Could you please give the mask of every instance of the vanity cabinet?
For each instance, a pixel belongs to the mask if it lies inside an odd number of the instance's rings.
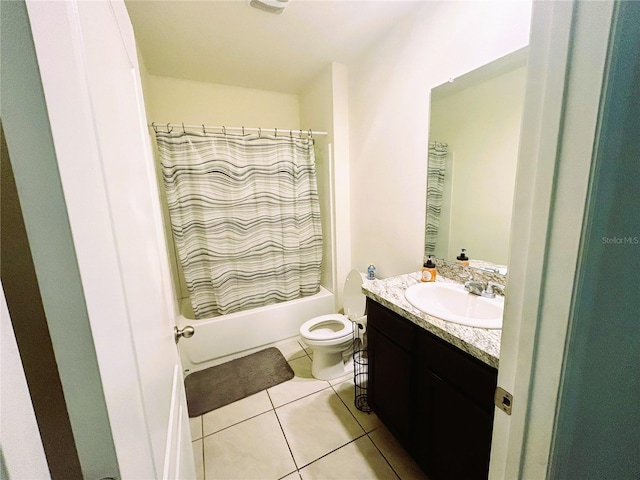
[[[368,400],[374,412],[412,455],[432,480],[443,479],[487,479],[494,409],[493,400],[498,371],[372,300],[367,298],[368,330],[369,376]]]

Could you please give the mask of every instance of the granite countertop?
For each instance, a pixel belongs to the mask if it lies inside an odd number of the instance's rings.
[[[494,368],[498,368],[501,333],[501,329],[488,329],[472,327],[449,322],[427,314],[413,307],[405,298],[404,293],[406,289],[420,281],[420,272],[415,272],[385,279],[367,280],[363,283],[362,290],[366,296],[386,307],[451,344],[457,347]],[[436,281],[455,283],[451,280],[438,276]]]

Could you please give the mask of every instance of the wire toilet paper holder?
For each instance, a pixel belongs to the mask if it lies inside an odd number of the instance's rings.
[[[353,362],[354,384],[354,404],[357,409],[366,413],[371,413],[371,408],[368,402],[367,388],[368,386],[368,357],[366,347],[366,343],[364,339],[365,328],[361,322],[362,319],[366,319],[366,315],[357,321],[352,320],[353,324]]]

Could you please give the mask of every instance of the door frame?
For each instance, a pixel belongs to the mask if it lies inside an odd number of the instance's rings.
[[[512,416],[496,408],[489,477],[493,479],[512,478],[547,478],[550,462],[562,376],[568,351],[566,345],[575,293],[577,270],[582,254],[581,245],[596,137],[601,96],[608,57],[608,47],[614,12],[614,2],[572,2],[534,2],[533,9],[528,78],[523,117],[512,223],[508,286],[505,308],[498,385],[513,393]]]

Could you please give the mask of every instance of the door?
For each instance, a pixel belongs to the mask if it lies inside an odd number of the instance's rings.
[[[28,1],[27,6],[74,244],[120,472],[121,478],[194,478],[195,474],[180,361],[173,335],[177,310],[172,292],[165,240],[162,231],[159,200],[147,130],[134,36],[124,3],[115,1],[87,2],[46,2]]]

